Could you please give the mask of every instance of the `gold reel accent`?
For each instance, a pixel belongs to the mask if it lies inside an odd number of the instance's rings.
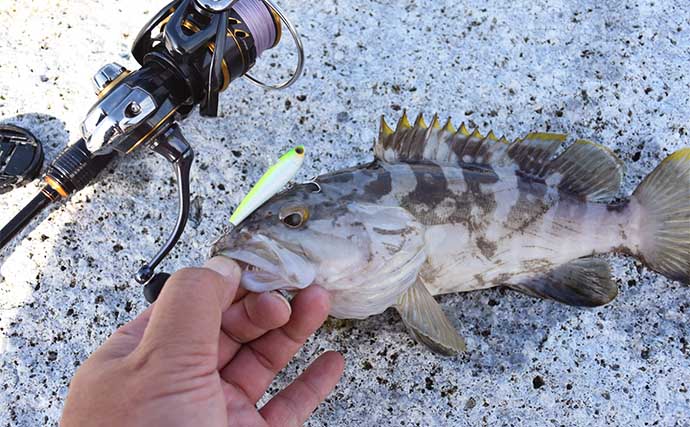
[[[106,96],[108,93],[131,73],[129,70],[124,70],[119,76],[112,81],[107,84],[97,95],[97,97],[99,100]]]
[[[226,90],[230,83],[231,77],[228,65],[224,58],[221,65],[224,81],[220,92]],[[200,31],[200,28],[192,22],[188,20],[184,20],[182,24],[184,28],[195,33]],[[171,18],[174,9],[171,9],[170,14],[160,23],[160,32],[162,32],[165,26]],[[209,42],[207,46],[212,55],[215,49],[215,45],[213,42]],[[227,35],[233,38],[238,47],[242,51],[235,36],[232,32],[228,31]],[[240,22],[233,18],[229,18],[229,22],[234,22],[238,23]],[[244,58],[242,56],[243,66],[245,62]]]
[[[69,195],[65,189],[63,188],[61,184],[56,181],[56,180],[49,176],[45,176],[44,181],[63,198],[67,198]],[[43,194],[45,194],[53,201],[54,201],[52,197],[46,193]]]

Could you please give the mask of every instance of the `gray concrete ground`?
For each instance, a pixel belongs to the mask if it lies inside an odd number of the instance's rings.
[[[560,131],[606,144],[629,165],[622,194],[627,195],[664,156],[689,143],[690,4],[682,0],[598,1],[440,1],[330,0],[310,3],[288,0],[280,2],[297,22],[304,38],[308,64],[302,80],[288,91],[267,93],[240,80],[222,96],[222,117],[214,121],[193,116],[182,125],[197,154],[192,187],[202,209],[202,222],[191,224],[163,268],[170,270],[203,262],[209,244],[249,186],[278,155],[297,142],[312,150],[301,178],[368,161],[381,113],[397,120],[402,109],[447,115],[515,138],[531,130]],[[621,290],[619,298],[604,308],[581,310],[499,289],[440,298],[450,318],[468,340],[469,354],[457,359],[440,358],[413,342],[393,312],[358,322],[328,322],[268,391],[275,392],[325,348],[344,351],[348,366],[340,385],[309,421],[309,426],[488,425],[628,425],[690,426],[690,288],[650,272],[631,259],[612,257],[613,271]],[[157,250],[174,219],[175,189],[168,165],[143,150],[116,163],[97,183],[48,213],[0,255],[0,426],[55,425],[70,379],[78,365],[118,326],[145,308],[140,289],[131,278],[137,267]],[[78,135],[79,124],[94,99],[89,76],[103,64],[114,60],[135,68],[128,49],[139,28],[165,2],[85,0],[5,1],[0,6],[0,121],[26,125],[45,141],[49,160]],[[259,65],[262,74],[279,79],[290,70],[289,41],[284,49],[268,54]],[[34,184],[0,197],[0,222],[5,223],[39,187]]]

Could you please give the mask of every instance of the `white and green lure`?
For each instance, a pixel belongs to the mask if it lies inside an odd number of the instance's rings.
[[[303,163],[305,155],[305,150],[304,146],[297,146],[282,156],[277,163],[270,167],[253,187],[238,206],[230,218],[230,223],[234,226],[238,225],[264,203],[284,188],[296,175]]]

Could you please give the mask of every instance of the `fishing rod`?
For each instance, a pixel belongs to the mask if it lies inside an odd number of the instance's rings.
[[[179,240],[187,222],[190,205],[190,172],[195,153],[183,135],[178,123],[187,117],[198,104],[201,116],[217,117],[219,102],[219,93],[227,89],[231,82],[242,76],[264,89],[283,89],[291,85],[300,77],[304,62],[304,51],[298,32],[282,11],[270,0],[174,0],[162,9],[142,28],[133,44],[132,55],[142,67],[133,72],[115,63],[105,65],[92,77],[98,98],[81,124],[81,138],[62,151],[48,168],[43,178],[45,184],[40,191],[0,232],[0,250],[46,207],[79,191],[95,180],[98,175],[116,156],[130,153],[141,146],[160,155],[172,164],[177,180],[178,206],[177,220],[167,240],[151,260],[139,269],[135,276],[136,281],[145,286],[145,291],[160,289],[169,276],[165,273],[155,273],[156,268]],[[283,24],[288,28],[297,50],[297,66],[291,78],[271,86],[248,73],[263,52],[276,46],[281,40]]]

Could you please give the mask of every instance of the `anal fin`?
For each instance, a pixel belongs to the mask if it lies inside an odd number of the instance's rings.
[[[600,259],[590,258],[581,258],[560,266],[543,276],[531,280],[526,283],[508,286],[514,289],[529,295],[552,299],[573,306],[594,307],[607,304],[616,297],[618,290],[617,286],[611,279],[608,263]]]
[[[440,354],[450,356],[466,351],[465,341],[458,334],[444,313],[440,306],[426,288],[421,280],[417,279],[414,285],[399,297],[396,307],[409,331],[417,341],[427,346],[432,350]]]

